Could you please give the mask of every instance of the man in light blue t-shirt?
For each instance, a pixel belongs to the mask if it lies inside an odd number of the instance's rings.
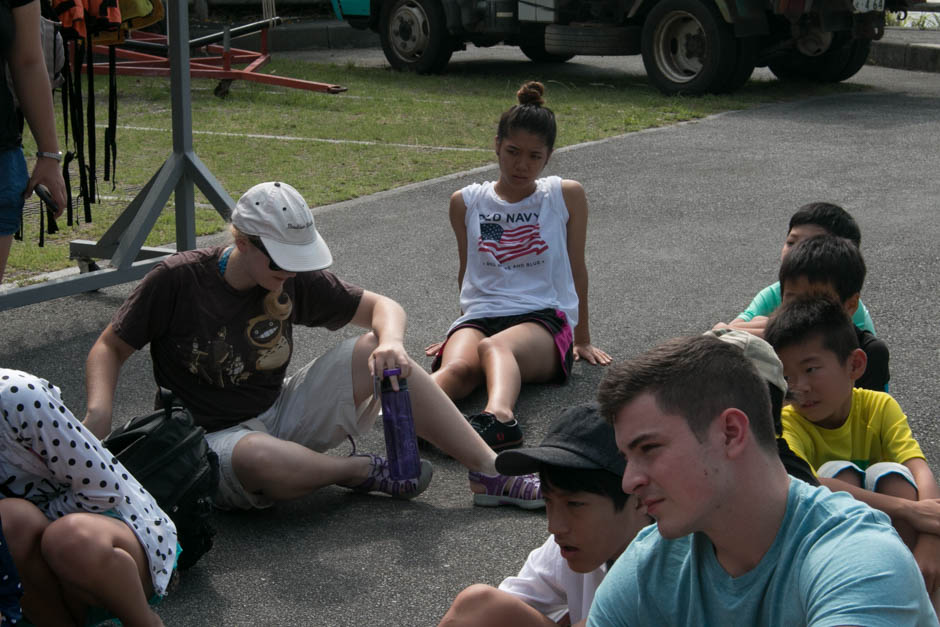
[[[740,348],[711,336],[674,339],[608,371],[599,388],[601,413],[614,424],[616,443],[627,459],[622,489],[640,499],[657,523],[640,532],[602,582],[589,613],[588,627],[615,625],[867,625],[936,625],[938,621],[914,558],[891,527],[889,517],[844,495],[813,487],[787,475],[777,455],[767,387]]]

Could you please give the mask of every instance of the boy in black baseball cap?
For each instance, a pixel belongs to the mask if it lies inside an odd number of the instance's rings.
[[[542,546],[532,551],[518,575],[504,579],[498,589],[481,584],[470,586],[459,594],[440,624],[450,627],[465,625],[509,626],[575,624],[586,618],[594,595],[608,569],[641,529],[653,521],[641,506],[620,489],[626,461],[615,443],[613,428],[600,416],[595,405],[581,405],[567,409],[555,420],[540,446],[503,451],[497,458],[496,465],[500,473],[510,475],[540,472],[550,536]]]

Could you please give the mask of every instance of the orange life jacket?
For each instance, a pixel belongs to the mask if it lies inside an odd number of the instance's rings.
[[[85,39],[90,34],[94,35],[100,33],[119,29],[122,21],[118,0],[52,0],[53,9],[63,26],[64,33],[73,37]]]

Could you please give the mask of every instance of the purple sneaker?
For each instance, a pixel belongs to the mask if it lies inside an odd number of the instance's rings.
[[[470,471],[468,476],[471,483],[477,483],[485,489],[483,493],[473,492],[473,501],[475,505],[494,507],[502,505],[514,505],[523,509],[539,509],[545,506],[538,475],[530,474],[511,476],[499,474],[495,475],[488,475],[480,472]]]
[[[418,478],[409,480],[392,480],[389,476],[389,470],[387,460],[382,457],[366,453],[351,455],[370,458],[371,465],[369,477],[359,485],[350,488],[355,491],[364,493],[373,492],[382,492],[396,498],[405,499],[412,499],[426,490],[430,483],[433,475],[433,467],[431,463],[422,459],[420,465],[420,474]]]

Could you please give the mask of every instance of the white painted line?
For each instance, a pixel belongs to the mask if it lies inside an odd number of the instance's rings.
[[[385,146],[403,148],[443,151],[473,152],[491,153],[492,149],[488,148],[472,148],[393,143],[359,140],[346,140],[276,135],[206,131],[192,130],[193,135],[204,135],[285,141],[291,141],[314,142],[336,144],[347,144],[377,146]],[[117,129],[147,132],[157,132],[169,134],[171,129],[118,125]],[[105,128],[105,125],[98,125],[97,128]]]
[[[137,197],[126,196],[100,195],[97,197],[102,200],[125,202],[129,204]],[[211,209],[215,208],[210,203],[194,202],[195,208]],[[168,200],[167,205],[173,206],[173,201]]]
[[[359,206],[376,199],[392,197],[430,186],[445,181],[454,180],[471,175],[486,173],[497,170],[498,165],[493,163],[488,165],[449,174],[432,179],[417,182],[359,197],[326,205],[312,207],[311,211],[316,215]],[[674,123],[670,125],[633,131],[614,136],[567,146],[556,150],[555,152],[569,152],[600,144],[629,139],[633,135],[652,133],[672,132],[682,127],[716,119],[740,112],[734,110],[717,113],[696,119]],[[227,228],[222,231],[197,238],[197,246],[202,247],[222,244],[229,241],[230,233]],[[55,277],[78,273],[78,268],[72,267],[50,274]],[[48,274],[32,276],[23,282],[42,282],[52,277]],[[12,289],[13,283],[0,284],[0,295],[7,289]],[[750,109],[775,106],[780,103],[766,103]],[[170,132],[164,129],[141,128],[140,130],[164,132]],[[175,248],[175,242],[166,244],[166,247]],[[307,137],[298,139],[310,141]],[[126,127],[133,130],[137,127]]]

